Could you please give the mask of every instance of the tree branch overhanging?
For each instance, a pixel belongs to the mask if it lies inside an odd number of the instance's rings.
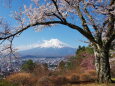
[[[4,40],[17,35],[31,27],[38,25],[46,25],[51,24],[62,23],[59,21],[51,21],[47,22],[37,22],[33,24],[30,24],[23,28],[20,28],[22,29],[10,35],[4,37],[0,37],[0,40]]]
[[[90,34],[85,31],[80,27],[70,23],[65,22],[67,23],[61,23],[65,25],[66,25],[71,28],[76,30],[86,37],[88,39],[93,43],[95,43],[93,44],[97,43],[93,37],[90,35],[92,34]]]

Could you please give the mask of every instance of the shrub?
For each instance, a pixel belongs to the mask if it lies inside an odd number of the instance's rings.
[[[95,81],[97,79],[97,75],[95,70],[89,70],[85,72],[88,73],[90,77],[91,82],[92,81]]]
[[[36,65],[32,60],[29,60],[27,61],[22,65],[21,70],[27,72],[33,72],[34,69]]]
[[[82,74],[81,73],[80,80],[83,81],[95,81],[97,79],[96,74],[95,72],[91,70],[92,71],[87,71],[86,73]]]
[[[54,85],[51,81],[49,77],[45,76],[46,77],[42,77],[41,80],[40,78],[37,84],[39,86],[54,86]]]
[[[52,80],[52,84],[53,82],[55,86],[60,86],[65,84],[69,81],[68,80],[66,77],[62,76],[57,76],[57,77],[50,79]]]
[[[89,70],[85,72],[87,73],[91,76],[96,76],[96,71],[94,70]]]
[[[47,65],[37,64],[32,73],[34,75],[39,79],[42,77],[47,76],[49,73],[50,72],[46,66]]]
[[[80,80],[80,76],[78,75],[72,75],[70,81],[71,82],[73,82],[74,83],[79,81]]]
[[[0,86],[17,86],[17,85],[4,80],[0,80]]]
[[[86,70],[94,70],[95,69],[94,62],[94,55],[88,54],[90,53],[83,53],[85,54],[81,54],[83,55],[87,58],[84,58],[81,62],[80,66],[84,68],[84,72]]]
[[[58,77],[54,76],[49,76],[51,77],[44,76],[46,77],[43,77],[39,80],[37,85],[40,86],[61,86],[67,83],[69,81],[63,76],[56,76]]]
[[[83,73],[85,74],[81,74],[80,79],[82,81],[90,81],[91,79],[90,75],[87,73]]]
[[[34,86],[35,82],[36,84],[36,79],[29,73],[15,73],[17,74],[13,74],[7,77],[6,80],[12,83],[16,84],[20,86]]]

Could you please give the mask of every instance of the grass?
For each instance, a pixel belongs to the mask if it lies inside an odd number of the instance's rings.
[[[17,86],[17,85],[10,83],[4,80],[0,80],[0,86]]]
[[[107,84],[109,85],[103,84],[97,84],[94,83],[90,84],[79,84],[73,85],[67,84],[69,85],[63,85],[66,86],[115,86],[115,82],[114,84]]]
[[[80,84],[73,84],[63,85],[66,86],[115,86],[115,83],[107,84],[103,84],[91,83],[82,83]],[[115,78],[112,78],[113,81],[115,81]]]

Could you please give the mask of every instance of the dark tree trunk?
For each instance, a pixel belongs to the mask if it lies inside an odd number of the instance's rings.
[[[111,75],[110,70],[109,57],[109,48],[103,47],[104,48],[100,48],[98,45],[94,50],[95,56],[95,65],[97,74],[98,82],[101,83],[110,83],[111,81]]]

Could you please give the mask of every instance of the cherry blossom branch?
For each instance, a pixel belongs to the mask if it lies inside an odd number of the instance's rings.
[[[56,8],[56,9],[58,13],[61,17],[64,22],[66,22],[66,20],[60,12],[57,4],[57,0],[51,0]]]
[[[38,25],[47,25],[51,24],[62,23],[59,21],[51,21],[49,22],[37,22],[33,24],[30,24],[24,27],[25,28],[21,28],[21,30],[20,30],[15,33],[5,37],[0,37],[0,40],[4,40],[17,35],[24,31],[30,27],[32,27]]]

